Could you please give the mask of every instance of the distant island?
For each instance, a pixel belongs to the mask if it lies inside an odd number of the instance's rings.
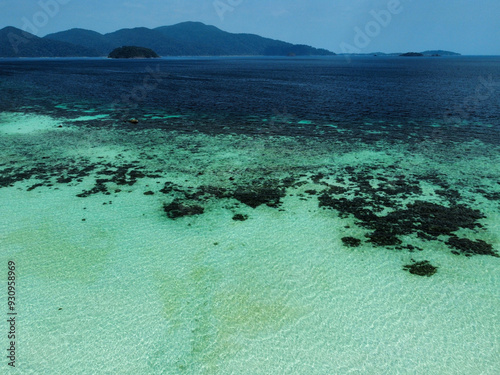
[[[152,29],[141,27],[130,29],[123,29],[107,34],[101,34],[95,31],[80,29],[73,29],[47,35],[42,38],[13,27],[7,27],[0,30],[0,57],[87,57],[108,56],[110,51],[122,46],[136,45],[153,50],[160,56],[330,56],[336,54],[328,50],[299,44],[293,44],[252,34],[236,34],[223,31],[214,26],[206,25],[200,22],[184,22],[170,26],[165,26]]]
[[[354,54],[347,54],[345,53],[340,55],[352,55],[357,56],[355,55],[364,56],[399,56],[410,57],[414,56],[419,57],[423,56],[426,57],[451,56],[461,56],[461,54],[459,53],[443,50],[429,50],[421,52],[411,52],[403,53],[399,52],[397,53],[393,53],[375,52],[363,54],[364,53]]]
[[[421,53],[425,56],[461,56],[461,54],[459,53],[449,51],[441,50],[428,50]]]
[[[399,55],[399,56],[406,57],[423,57],[424,55],[423,53],[409,52],[408,53],[404,53]]]
[[[121,59],[126,58],[124,59],[133,58],[159,58],[160,56],[155,52],[149,48],[133,46],[125,46],[114,49],[108,56],[108,58]]]

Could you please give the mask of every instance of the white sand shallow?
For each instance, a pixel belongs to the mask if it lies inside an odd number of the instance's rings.
[[[0,134],[6,135],[11,134],[24,134],[48,130],[57,128],[62,123],[61,121],[48,116],[32,115],[21,113],[6,113],[2,112],[0,115]]]
[[[0,197],[10,224],[2,226],[2,263],[14,258],[19,272],[19,371],[45,373],[55,368],[62,373],[91,373],[90,369],[103,373],[205,373],[209,374],[326,373],[366,373],[381,374],[389,372],[452,374],[466,372],[471,374],[494,373],[498,359],[498,264],[482,257],[458,259],[451,254],[431,252],[425,256],[441,269],[433,278],[421,278],[401,271],[401,264],[409,261],[409,255],[365,248],[349,249],[341,247],[342,225],[328,213],[308,212],[314,208],[291,201],[284,205],[291,211],[282,214],[264,206],[254,210],[246,222],[234,222],[223,208],[200,217],[170,221],[161,215],[156,202],[138,194],[112,197],[112,206],[102,206],[103,196],[76,200],[72,190],[29,192],[4,189]]]

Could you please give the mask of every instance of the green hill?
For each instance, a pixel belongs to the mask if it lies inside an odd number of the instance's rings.
[[[79,46],[62,41],[52,40],[38,37],[34,35],[13,27],[6,27],[0,30],[0,57],[84,57],[93,57],[101,55],[98,51],[83,46]]]
[[[66,31],[51,34],[50,39],[47,35],[44,39],[49,40],[54,40],[73,44],[86,47],[96,51],[102,56],[106,55],[116,47],[112,42],[107,41],[105,36],[97,32],[78,28],[74,28]]]
[[[209,26],[199,22],[185,22],[171,26],[158,27],[154,30],[161,32],[163,35],[182,42],[186,46],[193,46],[192,54],[203,55],[275,55],[279,56],[296,55],[334,55],[332,52],[303,45],[296,45],[281,41],[262,37],[254,34],[236,34],[225,32],[213,26]]]
[[[278,55],[282,56],[291,55],[335,55],[332,52],[303,45],[296,45],[251,34],[235,34],[226,32],[214,27],[198,22],[184,22],[176,25],[159,27],[154,29],[143,28],[123,29],[103,35],[89,30],[75,29],[47,35],[44,39],[61,41],[79,45],[99,51],[103,55],[107,55],[113,49],[125,45],[138,45],[152,49],[162,56],[210,56],[233,55]]]

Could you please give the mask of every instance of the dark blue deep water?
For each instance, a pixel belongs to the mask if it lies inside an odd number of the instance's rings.
[[[457,140],[478,139],[496,143],[500,142],[500,57],[449,57],[415,58],[393,57],[358,57],[350,59],[339,56],[324,58],[198,58],[120,61],[105,59],[42,59],[0,60],[0,111],[31,111],[64,117],[79,116],[78,110],[94,110],[104,113],[112,112],[114,118],[174,115],[182,116],[172,126],[179,130],[197,130],[207,132],[265,133],[310,136],[329,136],[332,126],[349,129],[346,138],[357,140],[426,138],[438,125],[454,130],[442,135]],[[151,119],[140,126],[162,127],[164,122]],[[266,119],[273,125],[271,129],[266,129]],[[368,137],[363,130],[368,127],[371,131]],[[61,104],[72,109],[59,108]]]

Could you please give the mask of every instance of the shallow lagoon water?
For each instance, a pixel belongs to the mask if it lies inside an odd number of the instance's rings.
[[[285,134],[291,126],[312,126],[320,121],[290,118],[280,112],[278,120],[256,116],[246,124],[263,124],[259,132],[206,131],[192,123],[173,112],[140,117],[137,127],[120,121],[104,110],[88,115],[86,105],[69,102],[50,113],[4,111],[0,117],[1,171],[0,205],[3,214],[0,229],[1,261],[16,260],[19,280],[19,312],[18,373],[250,374],[403,373],[455,374],[493,374],[499,366],[499,309],[500,179],[498,146],[478,138],[454,140],[446,131],[418,131],[419,144],[395,137],[381,137],[365,143],[342,135],[358,131],[344,122],[325,127],[339,136],[306,137]],[[413,274],[403,267],[425,261],[438,269],[430,277]],[[203,213],[176,217],[191,207],[203,207]],[[360,244],[351,246],[342,238],[357,238]],[[384,130],[367,120],[365,126]],[[175,201],[178,210],[165,210]]]

